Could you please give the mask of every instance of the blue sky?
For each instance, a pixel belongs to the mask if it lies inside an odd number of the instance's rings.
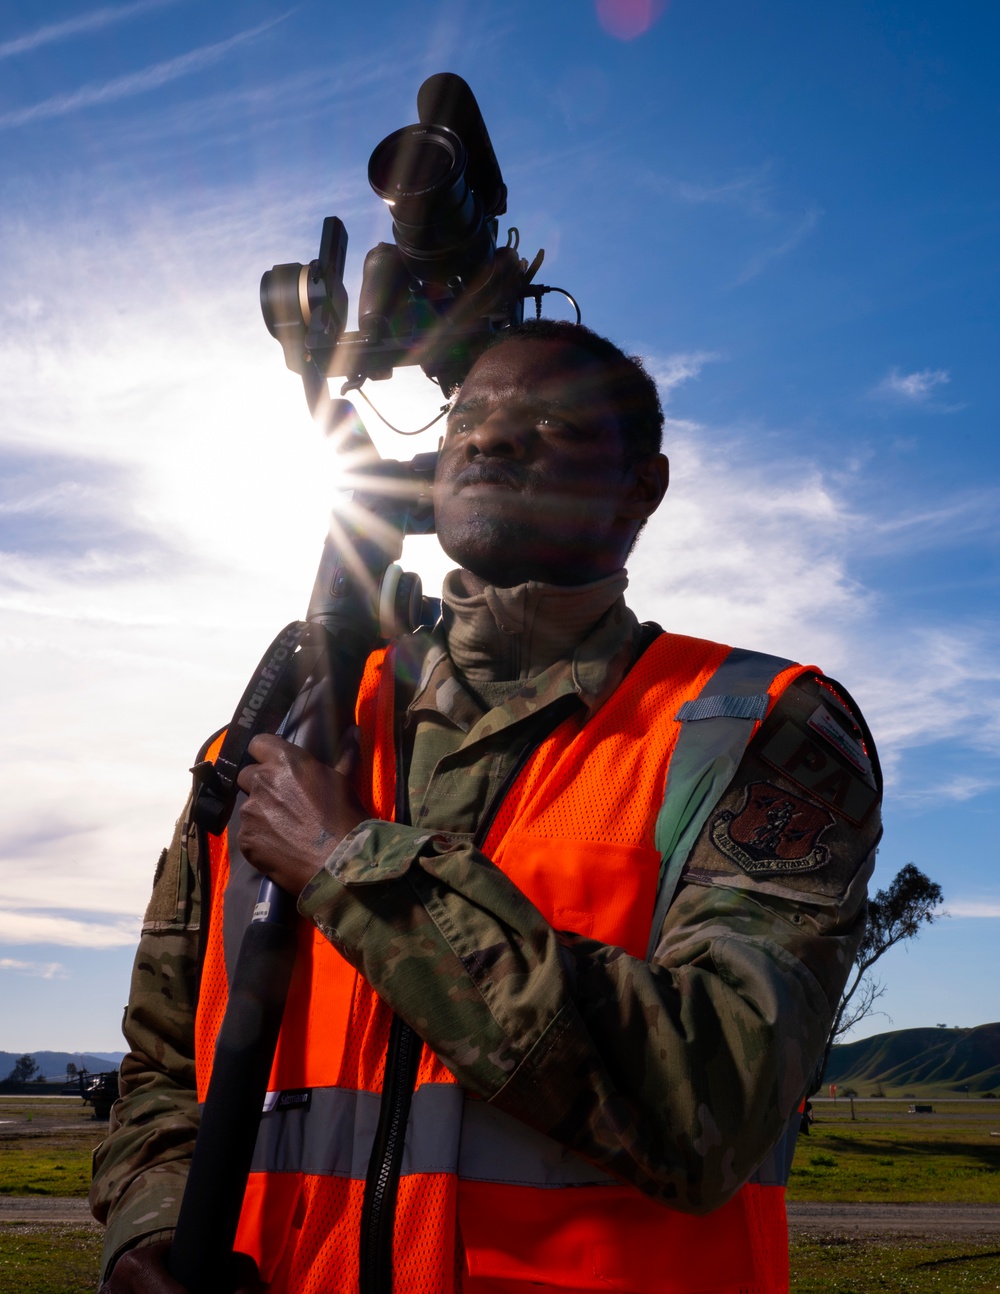
[[[123,4],[5,4],[0,17],[0,643],[7,688],[0,752],[5,807],[0,824],[0,1047],[115,1049],[134,943],[154,863],[186,794],[187,769],[203,737],[226,720],[267,640],[306,606],[333,486],[333,466],[256,305],[259,275],[272,264],[314,257],[324,215],[339,214],[349,229],[348,280],[353,302],[364,251],[389,234],[386,214],[365,183],[368,153],[390,131],[413,120],[418,84],[437,70],[462,73],[477,93],[503,169],[523,251],[547,250],[542,279],[573,291],[589,324],[646,357],[665,394],[674,484],[630,565],[632,605],[669,628],[815,661],[842,680],[867,711],[890,779],[877,885],[911,860],[943,885],[950,915],[884,963],[885,1012],[860,1030],[995,1020],[1000,904],[1000,651],[996,312],[1000,211],[995,53],[1000,19],[989,4],[700,0],[507,0],[333,5],[138,0]],[[414,426],[436,409],[435,391],[411,373],[371,389],[376,405]],[[407,554],[433,584],[445,566],[427,541]],[[384,453],[410,452],[370,419]]]

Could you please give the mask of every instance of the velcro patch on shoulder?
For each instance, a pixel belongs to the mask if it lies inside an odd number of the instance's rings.
[[[749,875],[777,875],[813,871],[826,865],[831,855],[820,838],[835,822],[833,815],[823,808],[769,782],[757,781],[749,784],[744,790],[742,802],[737,809],[724,809],[713,818],[710,829],[711,841],[717,849]]]
[[[761,757],[776,770],[856,824],[862,823],[879,798],[869,766],[859,767],[853,752],[847,752],[811,723],[806,726],[785,718],[766,739],[760,750]]]
[[[861,775],[866,782],[874,789],[875,781],[870,761],[860,737],[849,732],[842,724],[837,722],[826,705],[820,704],[808,719],[808,727],[836,749]]]

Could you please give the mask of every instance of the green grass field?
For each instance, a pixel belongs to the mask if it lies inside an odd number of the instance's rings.
[[[95,1227],[48,1226],[44,1227],[21,1224],[0,1228],[0,1290],[21,1294],[95,1294],[100,1263],[101,1231]]]
[[[5,1147],[0,1162],[0,1194],[13,1195],[43,1195],[85,1197],[88,1193],[91,1171],[89,1150],[33,1147]]]
[[[92,1151],[106,1132],[107,1124],[94,1119],[91,1110],[75,1097],[0,1097],[0,1194],[19,1195],[86,1196],[89,1187]]]
[[[1000,1204],[1000,1137],[990,1137],[990,1132],[1000,1132],[1000,1102],[958,1100],[935,1102],[933,1115],[907,1115],[909,1101],[856,1101],[853,1122],[848,1101],[814,1103],[815,1120],[809,1137],[799,1136],[789,1187],[789,1199],[806,1201],[915,1203],[936,1201],[957,1203]]]
[[[874,1242],[847,1242],[836,1244],[794,1241],[791,1251],[791,1290],[796,1294],[979,1294],[1000,1289],[1000,1248],[987,1245],[931,1244],[900,1247]],[[94,1294],[100,1255],[100,1234],[97,1230],[66,1227],[39,1228],[21,1227],[0,1230],[0,1289],[26,1294]]]
[[[1000,1289],[1000,1244],[936,1243],[931,1242],[890,1244],[882,1241],[865,1240],[831,1243],[792,1241],[790,1258],[791,1274],[790,1287],[794,1294],[979,1294]]]
[[[75,1097],[0,1097],[0,1196],[86,1197],[89,1186],[92,1150],[106,1133],[107,1124],[94,1119],[92,1110]],[[103,1232],[96,1224],[81,1226],[13,1222],[0,1226],[0,1291],[22,1294],[94,1294],[97,1286]]]
[[[799,1138],[789,1189],[791,1200],[838,1202],[936,1202],[1000,1204],[1000,1136],[1000,1103],[957,1100],[934,1103],[934,1115],[907,1115],[908,1101],[856,1101],[853,1122],[848,1101],[815,1103],[816,1117],[810,1136]],[[977,1294],[1000,1289],[1000,1237],[996,1244],[863,1240],[827,1242],[796,1240],[791,1247],[792,1291],[799,1294]],[[105,1129],[76,1098],[0,1098],[0,1195],[87,1195],[91,1152]],[[12,1223],[0,1227],[0,1290],[29,1294],[94,1294],[102,1239],[99,1228]]]

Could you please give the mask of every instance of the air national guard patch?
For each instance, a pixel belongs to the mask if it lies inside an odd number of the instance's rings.
[[[746,787],[741,807],[737,811],[726,809],[717,814],[711,825],[711,839],[716,848],[748,874],[782,874],[812,871],[825,865],[829,859],[829,849],[818,841],[824,832],[835,823],[833,815],[825,809],[767,782],[753,782]]]

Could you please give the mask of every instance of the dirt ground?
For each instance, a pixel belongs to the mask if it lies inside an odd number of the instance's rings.
[[[927,1240],[993,1240],[1000,1232],[1000,1206],[932,1204],[893,1205],[792,1203],[788,1207],[790,1234],[792,1238],[824,1239],[833,1238],[911,1238]],[[49,1224],[97,1225],[91,1218],[87,1202],[81,1199],[50,1197],[0,1197],[0,1225]]]
[[[0,1226],[32,1224],[39,1225],[85,1225],[98,1226],[91,1216],[87,1200],[65,1197],[0,1197]]]
[[[789,1233],[792,1238],[823,1239],[848,1238],[992,1241],[1000,1234],[1000,1206],[969,1204],[871,1204],[788,1202]]]

